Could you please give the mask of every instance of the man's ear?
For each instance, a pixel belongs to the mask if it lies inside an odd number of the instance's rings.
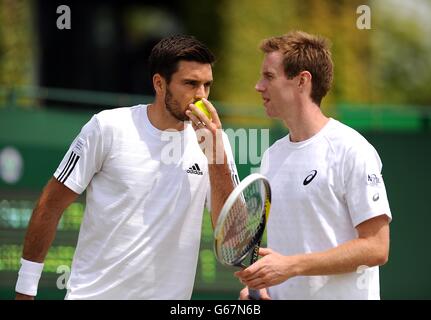
[[[308,71],[302,71],[299,75],[299,80],[298,85],[301,89],[302,88],[307,84],[310,83],[311,85],[312,76],[310,72]]]
[[[157,73],[153,75],[153,86],[156,93],[157,94],[163,94],[163,93],[166,88],[166,82],[164,78],[158,73]]]

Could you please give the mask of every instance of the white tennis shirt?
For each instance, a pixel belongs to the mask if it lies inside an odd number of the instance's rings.
[[[268,149],[262,158],[261,171],[269,179],[272,189],[272,204],[268,224],[268,247],[284,255],[294,255],[328,250],[357,237],[356,226],[368,219],[385,214],[391,219],[391,214],[384,184],[381,174],[382,164],[377,152],[359,133],[334,119],[330,119],[321,131],[306,141],[295,143],[290,141],[289,135],[281,139]],[[300,276],[292,278],[278,285],[268,288],[272,299],[379,299],[379,267],[373,267],[366,269],[360,268],[357,272],[326,276]]]
[[[207,159],[198,145],[196,135],[191,125],[187,124],[185,130],[177,132],[161,131],[152,126],[148,118],[146,105],[102,111],[93,117],[83,128],[72,144],[55,173],[54,177],[78,194],[87,189],[86,206],[71,270],[69,288],[66,299],[191,299],[199,251],[202,217],[206,198],[209,194],[209,179]],[[231,171],[237,174],[228,138],[224,133],[224,144]]]

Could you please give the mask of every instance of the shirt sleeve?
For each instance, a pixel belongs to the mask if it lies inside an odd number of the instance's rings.
[[[390,221],[392,219],[385,186],[382,175],[382,162],[376,150],[369,144],[359,147],[353,148],[347,152],[343,175],[344,177],[345,195],[352,222],[355,227],[361,223],[372,218],[382,215],[387,215]]]
[[[81,194],[86,188],[95,174],[101,169],[103,161],[103,155],[104,149],[102,136],[99,124],[95,115],[93,116],[89,122],[84,126],[79,134],[74,140],[71,145],[54,174],[54,176],[57,180],[76,193]]]
[[[228,166],[231,173],[231,178],[233,182],[234,187],[238,185],[239,183],[239,178],[235,161],[235,159],[233,155],[231,146],[227,135],[224,131],[222,134],[223,139],[223,143],[226,155],[227,161]],[[210,212],[211,210],[211,187],[209,187],[207,192],[206,199],[206,207]]]
[[[267,149],[263,154],[260,167],[259,173],[265,176],[267,176],[269,169],[269,159],[268,161],[269,153],[269,149]]]

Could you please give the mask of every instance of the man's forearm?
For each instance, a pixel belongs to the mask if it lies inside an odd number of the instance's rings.
[[[37,205],[33,212],[25,238],[23,252],[23,258],[30,261],[42,263],[43,262],[52,243],[55,237],[57,226],[62,212],[55,212]]]
[[[37,292],[37,287],[43,268],[43,263],[56,233],[57,226],[62,212],[58,209],[50,210],[42,205],[43,196],[42,196],[35,208],[32,215],[24,242],[22,266],[21,266],[16,286],[16,299],[23,300],[33,299]]]
[[[43,269],[43,263],[53,240],[55,236],[58,223],[64,210],[76,199],[78,195],[55,179],[56,178],[52,178],[45,187],[31,217],[24,242],[23,257],[16,286],[16,299],[32,299],[36,296],[38,283]]]
[[[231,175],[231,172],[227,163],[226,155],[224,155],[224,159],[223,163],[219,164],[209,164],[209,171],[211,187],[211,210],[212,224],[214,227],[216,223],[221,210],[227,198],[232,191],[234,187]]]
[[[384,253],[382,253],[380,248],[367,239],[353,239],[335,248],[326,251],[295,256],[296,260],[293,272],[296,275],[308,276],[319,275],[324,275],[348,273],[357,271],[358,267],[364,265],[370,267],[384,264],[386,260]]]
[[[64,210],[76,199],[78,195],[53,178],[48,183],[36,205],[29,223],[29,225],[24,242],[23,258],[35,262],[43,262],[50,247],[54,239],[56,232],[58,223]]]
[[[381,215],[367,220],[356,227],[358,232],[358,237],[326,251],[296,256],[297,260],[297,264],[296,272],[302,275],[318,275],[337,274],[351,272],[355,272],[359,266],[366,266],[370,267],[385,264],[389,255],[389,230],[388,219],[386,215]]]

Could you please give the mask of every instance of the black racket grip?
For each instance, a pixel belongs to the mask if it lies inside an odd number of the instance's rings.
[[[249,287],[249,299],[252,300],[260,300],[261,297],[260,292],[259,290],[251,289]]]
[[[250,261],[250,265],[257,261],[258,257],[258,253],[261,241],[260,239],[258,242],[253,249],[253,250]],[[260,300],[261,297],[260,292],[259,290],[251,289],[249,287],[249,299],[252,300]]]

